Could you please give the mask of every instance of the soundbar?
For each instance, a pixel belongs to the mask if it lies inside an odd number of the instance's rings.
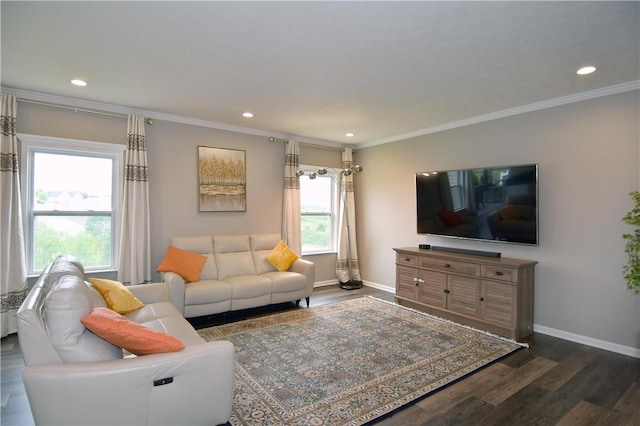
[[[431,251],[439,251],[456,253],[488,257],[498,258],[502,257],[500,252],[495,252],[475,250],[465,249],[459,248],[455,248],[440,246],[431,246]]]

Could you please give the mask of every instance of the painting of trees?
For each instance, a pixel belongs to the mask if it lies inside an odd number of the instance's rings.
[[[198,146],[198,154],[199,198],[200,211],[246,211],[246,151]]]

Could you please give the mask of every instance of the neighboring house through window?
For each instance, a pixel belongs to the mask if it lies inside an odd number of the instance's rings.
[[[25,238],[27,258],[27,269],[30,274],[36,274],[60,254],[70,254],[78,258],[87,270],[116,270],[119,234],[120,202],[122,183],[122,163],[125,146],[121,145],[19,134],[18,137],[22,145],[21,175],[23,204],[25,209]]]
[[[306,166],[301,166],[301,170],[305,171],[304,175],[300,177],[301,222],[302,254],[314,254],[332,252],[336,252],[337,230],[337,212],[338,208],[337,197],[337,177],[329,172],[325,175],[317,175],[315,179],[310,179],[309,174],[318,170],[318,167]]]

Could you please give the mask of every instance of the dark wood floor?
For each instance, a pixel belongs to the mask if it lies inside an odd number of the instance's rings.
[[[567,426],[590,425],[599,426],[640,425],[640,359],[630,357],[535,333],[529,340],[530,348],[521,350],[441,390],[412,403],[374,422],[383,426],[400,425],[556,425]],[[7,426],[34,425],[21,378],[21,372],[24,366],[16,334],[2,339],[1,380],[2,400],[0,424]],[[387,300],[393,300],[393,294],[366,287],[360,290],[346,291],[334,286],[317,288],[311,298],[311,307],[357,297],[367,294]],[[191,321],[197,328],[295,308],[295,304],[284,304],[278,306],[214,316]]]

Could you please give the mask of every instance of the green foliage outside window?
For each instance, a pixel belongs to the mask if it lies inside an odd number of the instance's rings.
[[[301,218],[301,224],[302,246],[309,249],[329,249],[331,246],[330,216],[324,215],[315,216],[307,215],[303,215]]]
[[[43,221],[35,221],[34,244],[34,270],[40,270],[53,261],[58,254],[70,254],[79,259],[85,267],[106,266],[111,264],[111,217],[91,216],[86,218],[84,230],[76,233],[62,231],[51,228]]]
[[[624,216],[623,221],[628,224],[637,227],[632,233],[626,233],[622,235],[626,241],[625,252],[628,258],[628,262],[624,267],[624,276],[627,282],[627,288],[637,294],[640,294],[640,192],[633,191],[628,194],[632,197],[635,203],[635,207]]]

